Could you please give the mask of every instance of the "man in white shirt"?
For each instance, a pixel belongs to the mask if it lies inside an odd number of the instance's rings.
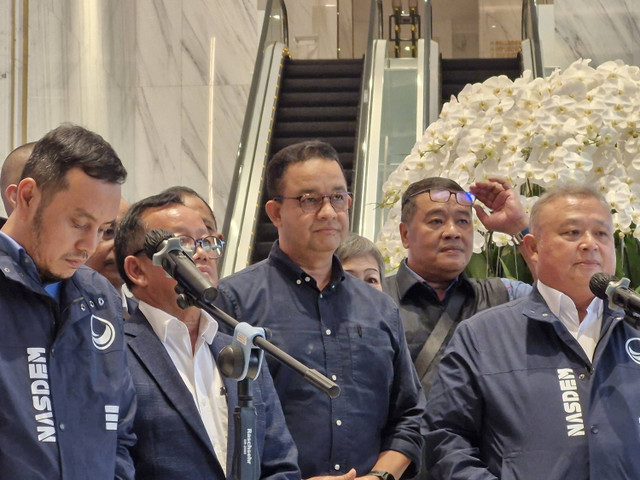
[[[161,267],[153,265],[143,250],[145,233],[154,229],[164,229],[173,232],[199,268],[213,283],[217,283],[216,269],[221,247],[217,237],[211,236],[199,215],[193,210],[185,206],[176,194],[166,193],[146,198],[133,205],[118,225],[115,244],[118,267],[129,289],[141,302],[125,325],[129,362],[138,398],[138,408],[134,428],[139,440],[132,452],[136,468],[136,479],[163,480],[189,478],[231,478],[233,447],[233,412],[237,402],[235,382],[222,377],[216,363],[218,352],[231,341],[230,337],[218,333],[218,323],[207,313],[196,307],[182,309],[177,305],[176,281],[166,275]],[[263,368],[254,385],[254,404],[259,418],[255,437],[261,457],[261,478],[296,479],[300,477],[297,465],[297,452],[286,426],[280,405],[267,369]]]
[[[479,313],[458,327],[443,357],[427,402],[426,416],[428,432],[425,436],[428,471],[434,479],[505,478],[558,480],[609,478],[640,479],[640,457],[634,454],[640,447],[638,428],[640,405],[637,400],[640,389],[640,366],[636,353],[640,348],[640,333],[623,320],[624,314],[593,295],[589,287],[591,276],[597,272],[614,273],[616,263],[610,207],[599,193],[586,186],[569,185],[547,192],[533,207],[530,219],[531,233],[524,237],[524,246],[536,270],[538,283],[528,296]]]

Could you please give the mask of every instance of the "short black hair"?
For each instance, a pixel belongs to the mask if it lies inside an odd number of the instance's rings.
[[[125,258],[130,255],[143,248],[145,233],[145,227],[140,220],[143,214],[149,209],[163,207],[176,204],[183,205],[180,196],[174,193],[168,193],[164,192],[159,194],[147,197],[133,204],[118,223],[116,229],[116,233],[114,241],[114,248],[117,268],[121,277],[125,282],[128,288],[132,288],[133,284],[125,272],[124,263]]]
[[[185,195],[189,195],[194,196],[198,198],[205,204],[209,211],[214,221],[216,229],[218,225],[217,220],[213,211],[211,207],[207,201],[199,194],[191,188],[186,186],[177,185],[165,189],[162,193],[173,193],[179,195],[183,200]]]
[[[455,192],[464,191],[464,190],[457,182],[445,177],[428,177],[415,182],[409,185],[404,193],[403,193],[401,201],[401,221],[407,223],[411,221],[416,209],[416,203],[415,198],[419,193],[434,189],[447,190]]]
[[[123,184],[126,179],[127,172],[118,156],[109,143],[99,135],[82,127],[69,124],[64,124],[49,132],[37,142],[30,156],[23,169],[21,179],[29,177],[34,179],[42,193],[45,205],[55,193],[68,187],[65,177],[69,170],[73,168],[81,168],[84,173],[93,178],[111,183]]]
[[[327,143],[319,140],[311,140],[293,144],[283,148],[275,154],[267,164],[266,179],[267,191],[269,198],[273,198],[282,194],[281,190],[282,186],[282,180],[288,167],[292,164],[302,162],[313,159],[319,159],[332,160],[338,163],[344,177],[344,170],[339,158],[338,154],[334,147]]]

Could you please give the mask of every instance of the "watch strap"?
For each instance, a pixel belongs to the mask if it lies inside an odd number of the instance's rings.
[[[524,236],[530,233],[530,231],[529,227],[527,227],[520,232],[512,236],[511,239],[514,245],[519,247],[523,244]]]
[[[381,479],[382,480],[395,480],[395,478],[391,473],[384,471],[376,470],[372,470],[374,471],[370,471],[368,475],[372,475],[377,477]]]

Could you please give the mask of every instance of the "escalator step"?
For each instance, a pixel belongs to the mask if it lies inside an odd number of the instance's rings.
[[[520,69],[520,61],[518,57],[512,58],[477,58],[455,59],[441,59],[442,70],[505,70]]]
[[[342,165],[345,170],[352,170],[354,166],[354,162],[355,154],[352,152],[342,152],[344,153],[339,153],[339,158]]]
[[[268,219],[264,222],[260,222],[256,231],[256,235],[255,237],[257,242],[264,241],[271,241],[271,242],[277,238],[277,227],[271,223],[272,222]]]
[[[278,104],[284,107],[294,106],[298,107],[307,106],[355,106],[359,105],[360,97],[360,92],[321,92],[299,93],[294,93],[282,92]]]
[[[303,92],[324,92],[355,91],[360,92],[361,86],[360,77],[355,77],[349,78],[341,77],[339,78],[301,78],[293,79],[285,78],[282,83],[283,90],[290,93]]]
[[[361,78],[363,69],[363,64],[362,60],[358,60],[350,62],[339,60],[312,61],[306,60],[290,60],[285,63],[283,74],[286,78],[319,78],[342,77],[352,77]]]
[[[271,152],[274,153],[287,146],[292,144],[309,140],[321,140],[326,142],[333,146],[339,154],[343,152],[354,152],[355,146],[355,141],[353,137],[330,137],[307,136],[305,137],[278,137],[272,138],[271,145]]]
[[[255,263],[268,257],[268,255],[272,247],[273,241],[269,242],[268,240],[264,242],[255,242],[253,246],[252,256],[251,263]]]
[[[310,136],[330,137],[351,135],[355,137],[357,126],[356,121],[350,122],[339,121],[331,122],[280,122],[275,123],[273,134],[281,137]]]
[[[513,80],[520,76],[520,70],[456,70],[454,71],[442,71],[442,80],[443,84],[458,83],[458,84],[475,83],[482,82],[493,76],[504,75]]]
[[[357,106],[327,106],[325,107],[282,107],[277,110],[277,114],[276,121],[301,121],[309,119],[316,120],[323,120],[325,119],[333,121],[350,120],[356,121],[359,111]]]

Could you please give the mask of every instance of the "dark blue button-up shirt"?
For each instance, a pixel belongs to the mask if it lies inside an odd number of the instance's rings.
[[[414,462],[408,471],[411,475],[419,463],[422,440],[419,427],[425,403],[409,353],[397,308],[389,297],[343,271],[338,259],[334,257],[331,281],[322,291],[318,290],[315,280],[284,254],[276,242],[268,259],[221,280],[216,305],[241,321],[271,329],[273,343],[307,365],[334,380],[341,388],[341,395],[333,400],[308,383],[298,374],[269,357],[269,365],[288,425],[299,451],[299,463],[303,478],[315,475],[344,473],[354,466],[359,476],[368,473],[382,451],[393,450],[403,453]]]

